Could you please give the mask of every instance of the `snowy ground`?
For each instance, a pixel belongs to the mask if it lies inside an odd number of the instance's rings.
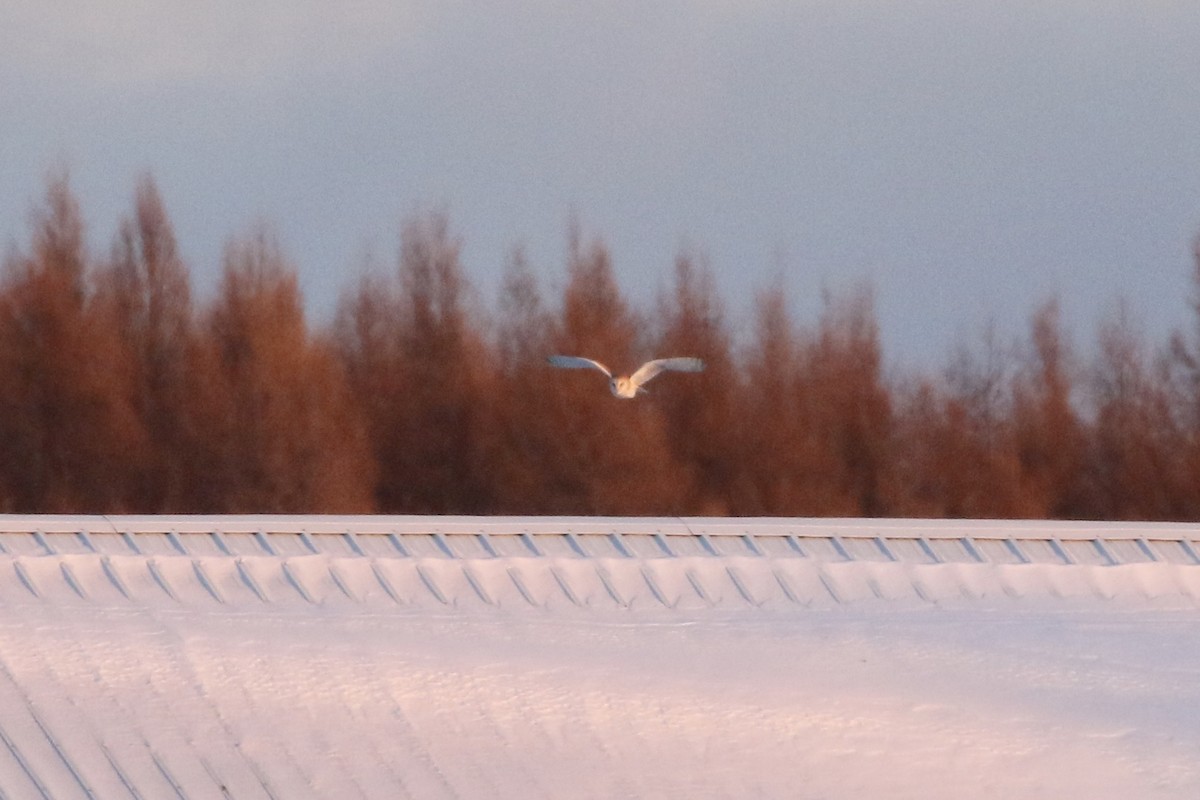
[[[0,557],[0,784],[4,797],[469,798],[1200,798],[1200,566],[1163,563],[1120,565],[832,563],[770,558],[585,559],[499,558],[484,560],[308,556],[261,558],[12,553]]]

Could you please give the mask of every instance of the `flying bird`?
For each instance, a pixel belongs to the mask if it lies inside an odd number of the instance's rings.
[[[680,357],[657,359],[646,362],[629,376],[616,376],[605,366],[598,361],[577,356],[553,355],[546,359],[550,365],[558,368],[577,369],[595,369],[604,373],[609,379],[610,392],[617,398],[631,399],[641,392],[645,392],[644,385],[664,371],[703,372],[705,365],[702,359],[691,357]]]

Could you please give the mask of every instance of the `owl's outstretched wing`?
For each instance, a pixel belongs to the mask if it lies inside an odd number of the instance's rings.
[[[552,366],[559,368],[576,369],[596,369],[602,372],[611,379],[612,375],[609,369],[599,362],[594,360],[576,356],[552,355],[547,358],[547,362]]]
[[[631,382],[638,387],[643,385],[664,371],[698,372],[703,371],[705,366],[702,359],[691,357],[676,357],[653,360],[645,363],[635,372],[630,377]]]

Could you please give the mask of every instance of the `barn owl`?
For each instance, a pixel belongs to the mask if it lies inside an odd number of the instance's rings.
[[[645,392],[644,385],[664,371],[700,372],[704,370],[704,363],[701,359],[692,357],[677,357],[652,360],[645,363],[629,376],[614,376],[610,370],[598,361],[576,356],[552,355],[547,360],[550,365],[560,368],[579,369],[595,369],[604,373],[609,379],[610,392],[617,398],[632,399],[640,392]]]

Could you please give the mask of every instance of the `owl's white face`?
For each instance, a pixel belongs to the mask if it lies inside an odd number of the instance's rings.
[[[610,379],[610,391],[616,397],[629,399],[634,397],[637,393],[638,388],[629,377],[624,376],[620,376]]]

